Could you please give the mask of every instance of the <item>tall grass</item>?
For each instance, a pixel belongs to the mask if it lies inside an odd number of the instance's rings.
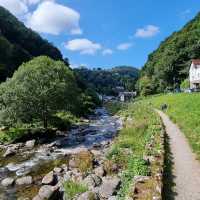
[[[134,176],[141,175],[145,176],[149,174],[150,169],[147,163],[142,157],[147,154],[150,155],[155,152],[147,152],[146,144],[150,141],[152,137],[160,133],[161,127],[160,119],[155,113],[150,106],[141,102],[136,103],[132,103],[128,104],[128,107],[118,113],[126,119],[125,126],[120,132],[107,156],[108,159],[118,164],[122,169],[122,174],[121,176],[122,180],[122,184],[120,189],[118,193],[118,199],[125,199],[129,195],[130,191],[133,181]],[[155,147],[159,149],[159,146]]]
[[[162,104],[167,104],[168,108],[167,107],[166,112],[168,115],[172,120],[172,121],[176,123],[184,133],[188,140],[193,150],[196,154],[199,160],[200,158],[200,93],[182,93],[180,94],[175,94],[163,95],[156,97],[151,97],[145,100],[157,108],[160,109]]]

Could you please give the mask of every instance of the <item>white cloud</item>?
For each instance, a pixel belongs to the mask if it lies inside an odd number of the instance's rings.
[[[102,48],[100,44],[96,43],[93,42],[87,39],[83,38],[81,39],[74,39],[70,41],[68,41],[68,42],[65,46],[65,48],[71,51],[77,51],[81,53],[82,54],[86,54],[93,55],[99,50]]]
[[[135,32],[135,37],[145,38],[152,37],[156,35],[160,32],[159,27],[152,25],[147,25],[146,27],[137,29],[136,34]]]
[[[109,55],[113,54],[113,50],[109,49],[105,49],[102,51],[102,55]]]
[[[28,12],[28,8],[26,4],[21,0],[0,0],[0,5],[4,7],[10,11],[10,12],[16,16],[20,16],[26,14]]]
[[[117,48],[119,50],[125,50],[129,49],[132,45],[131,43],[122,43],[118,45]]]
[[[42,2],[47,1],[55,2],[55,0],[21,0],[28,5],[34,5]]]
[[[68,32],[71,34],[79,34],[83,33],[79,26],[79,21],[80,17],[79,13],[74,10],[70,8],[56,3],[52,1],[45,1],[40,4],[39,4],[37,8],[28,19],[27,24],[27,26],[38,32],[51,34],[56,35],[57,35],[63,32]]]

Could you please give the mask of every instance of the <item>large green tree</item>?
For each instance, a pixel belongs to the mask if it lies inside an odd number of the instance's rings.
[[[50,58],[45,56],[41,56],[21,65],[18,70],[14,73],[13,77],[0,85],[0,95],[1,123],[12,126],[17,123],[24,123],[43,122],[43,126],[47,129],[49,119],[59,111],[69,111],[75,114],[79,98],[79,90],[76,83],[73,73],[63,62],[59,61],[55,61]]]

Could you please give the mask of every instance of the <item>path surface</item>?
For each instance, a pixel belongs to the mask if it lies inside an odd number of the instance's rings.
[[[175,200],[200,200],[200,163],[195,159],[195,155],[193,154],[191,149],[184,135],[177,126],[171,121],[167,115],[160,111],[157,111],[161,117],[166,128],[166,131],[169,137],[169,143],[172,154],[174,166],[173,167],[173,171],[175,187],[175,191],[176,195],[174,197]]]

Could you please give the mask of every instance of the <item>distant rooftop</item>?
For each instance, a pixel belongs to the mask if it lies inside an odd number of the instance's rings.
[[[200,65],[200,59],[192,59],[192,63],[195,65]]]

